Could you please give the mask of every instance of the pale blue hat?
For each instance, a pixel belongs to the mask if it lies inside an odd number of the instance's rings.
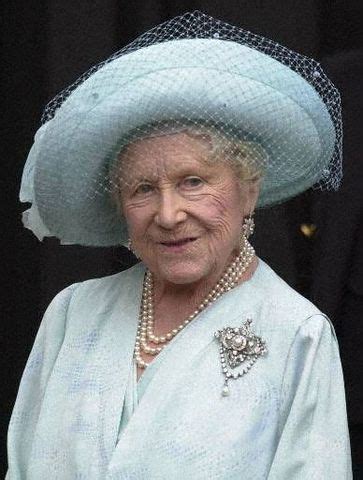
[[[81,78],[77,84],[57,97],[46,111],[45,122],[37,133],[24,170],[20,195],[21,202],[31,202],[32,206],[24,215],[24,222],[38,237],[55,236],[65,243],[100,246],[107,246],[125,243],[127,238],[126,226],[110,196],[110,169],[120,149],[133,138],[144,136],[147,125],[184,124],[211,124],[229,137],[256,141],[268,154],[258,207],[272,205],[292,197],[314,185],[336,189],[341,177],[341,127],[339,94],[316,62],[284,48],[273,42],[215,20],[196,11],[170,21],[152,30]]]

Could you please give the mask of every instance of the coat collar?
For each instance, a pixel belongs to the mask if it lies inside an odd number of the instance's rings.
[[[215,331],[228,325],[239,326],[250,316],[255,315],[256,309],[255,303],[258,299],[251,301],[255,297],[252,293],[260,275],[263,267],[259,264],[252,278],[224,295],[217,301],[211,305],[173,339],[152,362],[139,380],[137,387],[140,398],[139,404],[125,428],[121,434],[110,463],[111,470],[120,464],[121,460],[131,453],[129,449],[133,449],[142,437],[141,432],[145,432],[149,423],[153,421],[152,416],[156,414],[155,402],[161,402],[171,394],[178,390],[178,382],[191,368],[197,357],[201,355],[215,342],[215,353],[213,364],[209,366],[218,372],[217,378],[219,382],[216,388],[221,389],[223,384],[223,377],[220,373],[220,367],[217,342],[213,335]],[[118,390],[117,394],[111,396],[119,399],[117,406],[110,397],[106,400],[108,404],[104,406],[115,412],[114,416],[108,416],[108,421],[104,425],[104,435],[111,431],[114,441],[117,441],[117,430],[121,416],[121,411],[117,416],[115,409],[122,409],[122,399],[124,395],[131,364],[136,332],[139,301],[136,294],[137,288],[141,294],[142,276],[136,279],[136,284],[128,289],[128,296],[122,295],[123,303],[127,297],[127,309],[119,304],[118,308],[122,308],[132,327],[128,325],[126,329],[115,329],[119,332],[120,338],[114,337],[114,351],[118,352],[113,360],[109,378],[111,383],[113,377],[118,379],[112,385],[113,390]],[[110,329],[117,327],[118,323],[119,313],[115,313]],[[122,342],[123,355],[117,347],[118,342]],[[257,323],[254,331],[259,332]],[[111,424],[117,420],[117,425]],[[197,375],[203,373],[198,371]]]

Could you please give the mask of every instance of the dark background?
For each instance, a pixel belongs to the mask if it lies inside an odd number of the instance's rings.
[[[48,0],[9,0],[3,4],[1,80],[2,115],[1,158],[3,164],[1,190],[3,194],[1,228],[4,245],[1,257],[1,289],[6,295],[0,323],[2,381],[1,418],[1,477],[6,468],[5,444],[6,430],[21,374],[46,305],[57,292],[70,283],[115,272],[127,267],[134,259],[122,248],[89,248],[73,246],[59,246],[57,241],[49,239],[40,244],[33,235],[22,227],[20,219],[22,208],[17,198],[22,169],[35,132],[39,126],[42,109],[49,100],[91,66],[102,60],[151,27],[178,14],[197,9],[213,16],[271,38],[299,52],[319,60],[342,93],[344,123],[345,175],[341,189],[336,193],[308,192],[283,205],[258,213],[256,219],[257,226],[253,241],[259,255],[296,289],[315,302],[333,321],[338,335],[346,381],[348,409],[354,464],[363,466],[363,358],[363,182],[362,113],[363,109],[362,78],[363,52],[362,27],[363,9],[361,0],[223,0],[186,1]],[[316,226],[315,234],[308,236],[303,234],[300,227],[304,223]]]

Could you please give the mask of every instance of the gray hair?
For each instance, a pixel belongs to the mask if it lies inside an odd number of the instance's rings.
[[[124,142],[122,147],[117,154],[117,159],[110,172],[111,196],[120,211],[121,210],[120,199],[121,181],[120,170],[123,158],[128,149],[132,144],[145,139],[153,138],[180,133],[184,133],[190,137],[208,145],[209,153],[205,159],[206,163],[224,163],[230,165],[240,182],[255,182],[260,181],[263,177],[265,168],[268,161],[268,154],[260,144],[254,141],[242,140],[227,135],[214,127],[206,126],[181,126],[177,125],[171,126],[166,124],[162,127],[158,126],[151,127],[147,130],[143,129],[143,135],[141,136],[134,132],[132,140]]]

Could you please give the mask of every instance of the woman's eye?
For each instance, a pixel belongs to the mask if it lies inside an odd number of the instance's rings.
[[[197,177],[188,177],[183,180],[183,185],[184,185],[189,188],[197,187],[201,185],[203,182],[201,178]]]
[[[152,185],[148,184],[139,184],[135,191],[135,194],[145,194],[150,193],[153,189]]]

